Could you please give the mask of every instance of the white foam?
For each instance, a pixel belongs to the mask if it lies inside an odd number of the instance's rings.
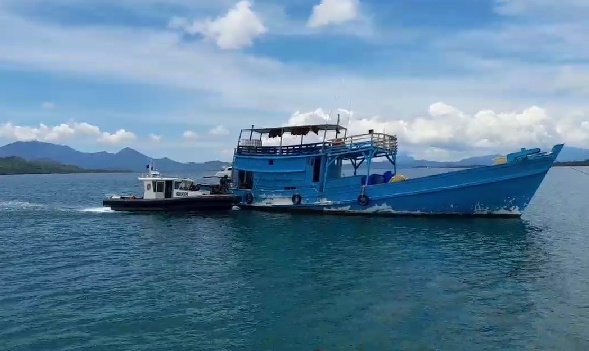
[[[112,213],[116,212],[107,207],[92,207],[94,208],[90,208],[82,209],[81,212],[98,213]]]
[[[36,208],[41,208],[45,207],[45,205],[32,203],[26,201],[22,201],[15,200],[11,201],[0,201],[0,209],[3,210],[23,209]]]

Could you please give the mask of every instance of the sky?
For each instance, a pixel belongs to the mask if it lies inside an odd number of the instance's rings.
[[[589,47],[585,42],[589,35],[589,0],[280,0],[0,0],[0,145],[19,140],[38,140],[68,145],[82,151],[117,151],[127,146],[154,157],[168,157],[180,161],[230,160],[241,128],[336,121],[338,112],[350,135],[374,130],[398,135],[400,151],[429,160],[457,160],[465,157],[508,152],[524,147],[549,147],[556,143],[589,148]]]

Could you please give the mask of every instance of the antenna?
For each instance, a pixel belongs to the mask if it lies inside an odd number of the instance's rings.
[[[348,119],[346,127],[349,127],[351,121],[352,107],[352,99],[350,99],[350,101],[348,113]]]

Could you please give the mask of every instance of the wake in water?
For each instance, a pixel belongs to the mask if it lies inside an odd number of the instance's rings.
[[[107,207],[96,207],[92,208],[87,208],[80,210],[81,212],[98,213],[114,213],[116,212]]]
[[[12,201],[0,201],[0,210],[6,211],[13,210],[22,210],[27,209],[42,208],[46,207],[45,205],[32,203],[26,201],[22,201],[14,200]]]
[[[12,212],[25,211],[49,211],[72,212],[95,213],[112,213],[116,212],[106,207],[71,207],[55,205],[53,206],[45,204],[31,203],[32,202],[14,200],[8,201],[0,201],[0,211]]]

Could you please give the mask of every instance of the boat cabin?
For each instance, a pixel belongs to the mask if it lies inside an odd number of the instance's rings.
[[[200,185],[193,180],[188,178],[164,177],[150,165],[150,172],[137,178],[143,183],[143,199],[164,199],[205,195],[210,192],[202,190]]]
[[[335,191],[381,183],[388,182],[395,176],[396,168],[397,140],[396,136],[382,133],[375,133],[372,129],[365,134],[347,136],[347,129],[337,124],[290,126],[271,128],[252,128],[242,130],[234,152],[233,169],[233,190],[244,193],[256,190],[274,196],[284,196],[288,194],[307,194],[307,196],[318,196],[327,191]],[[382,174],[370,174],[372,159],[380,157],[390,160],[391,168]],[[346,164],[351,164],[353,168],[353,175],[344,175],[343,168]],[[367,172],[363,175],[357,175],[358,168],[366,162]],[[304,141],[306,137],[314,140]]]

